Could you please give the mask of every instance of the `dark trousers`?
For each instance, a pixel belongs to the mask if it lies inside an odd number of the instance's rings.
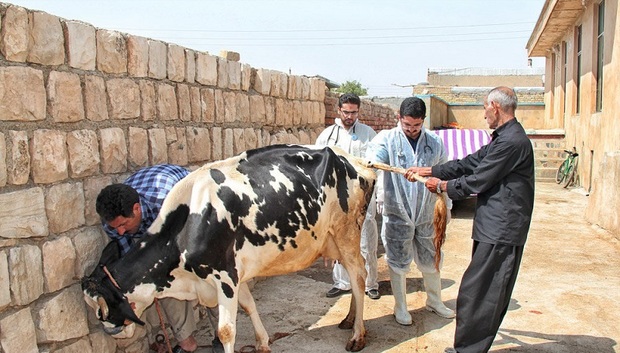
[[[490,244],[474,241],[472,259],[462,278],[457,299],[456,315],[456,327],[454,347],[459,353],[484,353],[488,352],[498,331],[500,325],[507,311],[517,276],[523,252],[523,246],[514,246],[502,244]]]

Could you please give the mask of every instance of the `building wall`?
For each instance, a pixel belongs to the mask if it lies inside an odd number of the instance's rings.
[[[450,105],[448,112],[448,122],[455,122],[464,128],[481,129],[489,129],[485,119],[482,104],[471,105]],[[556,127],[552,125],[550,126],[544,118],[544,106],[539,104],[535,105],[519,104],[516,113],[517,120],[522,123],[526,130],[534,130],[555,129]]]
[[[450,122],[449,118],[450,106],[444,101],[434,96],[430,96],[427,112],[428,118],[428,127],[432,129],[436,129]]]
[[[620,29],[617,18],[620,15],[617,0],[605,0],[605,9],[603,87],[603,108],[601,112],[596,111],[596,88],[597,78],[596,65],[597,45],[596,47],[598,1],[589,2],[577,20],[554,46],[547,51],[546,62],[549,78],[545,87],[545,101],[548,108],[544,119],[563,122],[566,133],[566,148],[576,147],[579,154],[579,178],[581,186],[590,194],[585,216],[587,220],[620,235],[620,218],[617,210],[620,204],[620,140],[617,135],[620,130],[620,107],[618,102],[620,65]],[[576,28],[579,24],[583,27],[582,68],[580,74],[576,69]],[[567,63],[566,86],[563,85],[564,72],[561,68],[565,58]],[[577,74],[581,77],[581,94],[577,96]],[[575,111],[579,98],[581,106],[579,112]]]
[[[434,101],[429,99],[427,103],[430,107],[429,112],[431,119],[430,126],[437,127],[447,123],[456,123],[463,128],[484,129],[488,127],[482,115],[484,97],[492,87],[484,86],[480,87],[476,86],[460,87],[438,86],[424,84],[414,86],[413,94],[422,97],[434,97]],[[541,130],[561,129],[562,127],[557,120],[545,118],[546,111],[544,102],[546,98],[543,87],[516,87],[515,91],[519,101],[517,116],[527,130]],[[433,103],[435,101],[443,103]],[[471,84],[475,83],[466,81]]]
[[[326,123],[326,88],[323,80],[291,75],[240,63],[234,55],[214,56],[177,45],[93,27],[86,23],[66,19],[0,2],[0,351],[4,353],[29,352],[148,352],[144,328],[130,340],[115,340],[103,332],[91,309],[86,307],[80,287],[80,279],[93,270],[108,239],[101,230],[94,204],[99,191],[108,184],[121,181],[139,168],[160,163],[174,163],[193,169],[208,162],[229,157],[248,149],[279,143],[312,144]],[[372,104],[364,104],[368,121],[385,121],[389,126],[390,112]]]
[[[499,86],[520,87],[539,87],[543,85],[542,75],[539,68],[513,69],[473,68],[459,68],[455,69],[429,69],[427,76],[428,84],[435,86],[444,86],[453,87],[457,86],[464,87],[495,87]]]

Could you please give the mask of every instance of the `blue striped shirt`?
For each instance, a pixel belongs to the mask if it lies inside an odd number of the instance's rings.
[[[117,241],[123,255],[128,252],[131,247],[134,238],[139,238],[144,235],[159,213],[164,200],[166,196],[175,184],[189,174],[188,170],[179,166],[168,164],[163,164],[141,169],[124,181],[124,184],[130,186],[136,190],[140,197],[140,203],[142,214],[142,220],[138,232],[134,234],[125,233],[123,236],[119,235],[117,231],[104,223],[103,228],[109,237]]]

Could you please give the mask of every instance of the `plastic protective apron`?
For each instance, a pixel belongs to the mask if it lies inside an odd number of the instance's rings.
[[[383,215],[383,225],[381,235],[386,251],[386,258],[388,263],[393,270],[400,273],[408,273],[411,262],[415,261],[418,268],[421,272],[435,272],[434,263],[435,249],[433,243],[434,230],[433,225],[434,207],[437,196],[429,192],[422,182],[410,182],[402,175],[394,173],[384,173],[382,189],[384,202]],[[446,162],[447,158],[442,142],[436,135],[432,135],[423,128],[420,137],[417,142],[416,154],[405,136],[399,124],[397,128],[380,132],[371,145],[368,156],[375,161],[389,164],[403,168],[408,168],[414,166],[430,166]]]

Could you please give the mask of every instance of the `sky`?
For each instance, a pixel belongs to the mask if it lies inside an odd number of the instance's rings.
[[[428,69],[447,68],[451,69],[476,68],[525,69],[528,63],[526,45],[546,0],[240,0],[0,0],[31,9],[44,11],[68,20],[79,20],[97,27],[160,40],[216,55],[225,50],[239,52],[242,62],[257,68],[271,69],[295,75],[322,76],[337,83],[356,80],[368,91],[368,96],[389,97],[404,97],[412,95],[412,85],[426,81]],[[544,58],[532,58],[533,67],[544,67]]]

